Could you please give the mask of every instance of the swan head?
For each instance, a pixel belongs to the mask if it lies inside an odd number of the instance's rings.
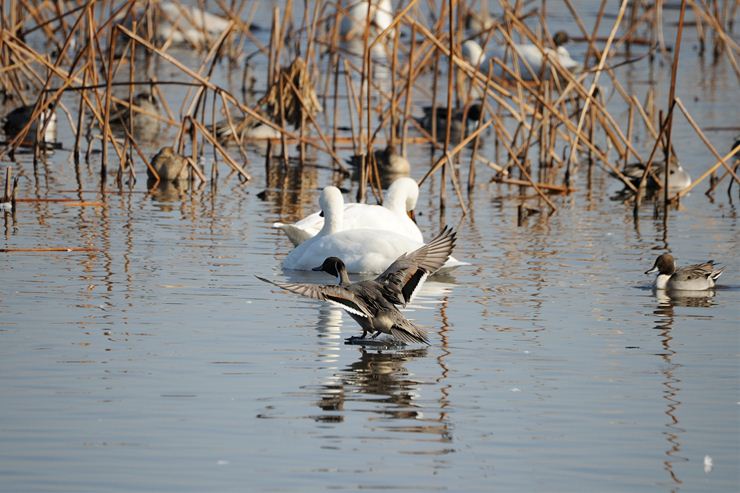
[[[341,191],[337,187],[331,186],[327,186],[322,191],[319,200],[319,204],[321,209],[321,213],[324,218],[324,225],[320,233],[329,234],[342,230],[342,225],[344,202]]]
[[[419,193],[418,183],[413,179],[409,177],[402,177],[395,180],[388,189],[385,206],[389,209],[401,215],[408,213],[413,220],[413,212],[418,201]]]

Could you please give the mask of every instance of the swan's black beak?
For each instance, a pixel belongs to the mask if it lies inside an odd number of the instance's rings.
[[[324,217],[324,212],[322,209],[319,214],[320,217]]]

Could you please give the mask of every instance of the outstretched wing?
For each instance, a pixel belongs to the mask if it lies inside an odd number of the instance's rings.
[[[395,304],[404,305],[409,302],[428,276],[441,268],[449,257],[455,245],[456,233],[449,227],[445,227],[433,240],[412,252],[403,254],[395,261],[381,274],[375,280],[382,284],[386,298]]]
[[[314,299],[328,302],[338,306],[350,313],[363,317],[369,318],[370,314],[364,302],[350,291],[342,287],[333,285],[322,285],[299,283],[279,283],[255,275],[261,281],[272,284],[287,291]]]

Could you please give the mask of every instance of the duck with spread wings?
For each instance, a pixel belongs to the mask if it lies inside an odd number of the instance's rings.
[[[318,300],[327,301],[344,309],[363,328],[362,339],[370,333],[374,338],[383,333],[390,334],[392,338],[400,342],[429,344],[426,332],[405,317],[395,305],[405,306],[419,289],[428,276],[439,270],[449,257],[455,245],[456,233],[450,228],[444,228],[436,238],[414,251],[400,255],[378,278],[351,283],[343,261],[336,257],[327,257],[321,265],[313,269],[337,276],[337,285],[322,285],[299,283],[279,283],[256,276],[261,280],[275,285],[288,291]]]

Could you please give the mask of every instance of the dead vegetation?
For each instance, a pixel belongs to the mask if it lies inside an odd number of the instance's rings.
[[[472,191],[482,168],[494,170],[493,181],[532,190],[543,209],[558,211],[551,194],[568,194],[591,183],[598,169],[621,181],[636,211],[649,178],[662,192],[663,210],[709,178],[709,195],[725,180],[738,181],[735,146],[729,153],[710,141],[675,92],[678,67],[685,49],[681,41],[685,29],[695,29],[701,45],[697,55],[728,65],[740,81],[739,48],[732,35],[738,2],[681,0],[676,39],[664,39],[666,2],[622,1],[616,14],[613,3],[601,0],[594,25],[587,26],[570,0],[563,1],[572,16],[571,42],[585,45],[585,55],[572,65],[563,37],[549,32],[546,1],[499,2],[493,15],[487,1],[443,1],[441,11],[415,0],[392,6],[389,1],[307,2],[307,12],[296,13],[292,0],[273,10],[268,44],[262,44],[253,17],[262,2],[247,0],[232,2],[186,3],[132,0],[93,2],[28,2],[9,0],[3,9],[0,30],[0,91],[7,107],[29,106],[27,121],[6,133],[0,155],[11,158],[21,146],[30,146],[37,160],[53,150],[44,135],[54,113],[71,130],[74,161],[99,164],[101,190],[107,189],[111,175],[119,187],[132,186],[142,171],[158,176],[150,160],[159,147],[166,146],[187,157],[190,182],[212,180],[224,164],[245,182],[250,180],[244,148],[252,137],[243,128],[259,126],[279,134],[268,137],[266,166],[286,168],[296,162],[302,167],[309,148],[342,176],[349,174],[339,152],[350,151],[360,159],[358,200],[365,200],[368,191],[379,196],[381,180],[373,151],[388,148],[405,155],[410,144],[426,143],[436,151],[421,184],[438,173],[440,209],[445,211],[448,186],[454,193],[456,204],[466,211],[465,189]],[[716,158],[690,185],[677,190],[653,171],[655,163],[680,162],[672,144],[672,127],[682,117],[695,131],[698,144],[706,146]],[[657,101],[653,84],[642,94],[626,88],[619,67],[636,63],[665,63],[673,66],[667,101]],[[220,63],[242,70],[242,93],[239,98],[212,76]],[[188,89],[178,109],[166,95],[174,84]],[[423,125],[412,113],[412,107],[430,106],[431,125]],[[642,163],[644,172],[637,182],[622,172],[629,163]],[[464,57],[470,40],[480,44],[487,59]],[[170,80],[158,80],[155,64],[177,75]],[[152,150],[152,138],[160,128],[167,139]],[[256,82],[266,88],[262,98],[249,98]],[[653,142],[649,154],[635,141],[638,135]],[[214,155],[211,170],[201,169],[205,153]],[[260,59],[267,69],[263,75],[249,70]],[[495,148],[495,157],[482,155],[481,144]],[[468,118],[469,107],[479,105],[477,119]],[[219,137],[227,132],[235,141],[228,143]]]

